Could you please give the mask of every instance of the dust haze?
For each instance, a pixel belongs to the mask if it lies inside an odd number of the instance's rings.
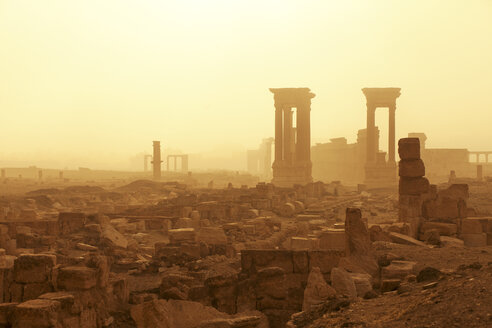
[[[492,1],[467,1],[348,1],[288,0],[80,1],[60,0],[31,1],[0,0],[0,315],[0,327],[25,328],[155,328],[492,327],[492,207],[492,97]]]

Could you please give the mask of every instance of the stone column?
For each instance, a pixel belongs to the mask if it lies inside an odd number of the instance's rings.
[[[182,158],[182,172],[188,172],[188,155],[183,155]]]
[[[276,105],[275,116],[275,162],[281,162],[283,159],[283,128],[282,123],[283,119],[283,111],[281,107]]]
[[[394,163],[395,161],[395,117],[396,105],[393,105],[389,107],[389,127],[388,154],[388,161]]]
[[[157,180],[161,178],[161,162],[162,164],[161,158],[161,154],[160,141],[153,141],[153,162],[152,160],[153,166],[153,178]]]
[[[367,163],[374,163],[376,159],[376,154],[377,150],[375,148],[376,144],[375,135],[375,107],[367,103],[367,115],[366,138],[366,147],[367,151],[366,155]]]
[[[284,143],[284,160],[288,163],[292,163],[293,154],[292,149],[292,137],[293,139],[292,130],[292,109],[289,107],[285,108],[284,109],[284,125],[283,129],[284,137],[283,141]]]
[[[300,105],[298,108],[297,115],[297,157],[298,161],[305,162],[310,162],[310,148],[311,144],[310,133],[310,103]]]

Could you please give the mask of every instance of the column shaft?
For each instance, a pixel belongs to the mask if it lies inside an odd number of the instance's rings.
[[[367,163],[371,163],[375,162],[376,158],[376,154],[377,150],[376,151],[375,128],[375,108],[367,104],[367,116],[366,139],[366,151],[367,151],[366,155]]]
[[[296,155],[296,159],[303,162],[310,161],[310,143],[311,145],[310,136],[310,105],[305,105],[298,107],[297,112],[297,138]]]
[[[395,162],[395,114],[396,108],[394,105],[393,107],[389,107],[389,121],[388,152],[388,161],[391,162]]]
[[[284,141],[284,160],[289,163],[292,163],[293,156],[292,145],[292,137],[293,139],[292,130],[292,109],[290,108],[285,108],[284,111],[284,125],[283,129],[284,137],[283,143]]]
[[[283,119],[283,111],[281,107],[279,106],[280,107],[276,107],[275,116],[275,162],[281,162],[283,159],[283,127],[282,123]]]

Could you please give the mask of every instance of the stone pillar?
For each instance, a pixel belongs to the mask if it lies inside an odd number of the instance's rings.
[[[285,108],[284,109],[284,121],[283,132],[284,136],[283,140],[284,152],[284,160],[288,163],[292,163],[293,156],[292,145],[292,137],[293,139],[292,130],[292,109],[289,107]]]
[[[482,181],[483,179],[483,166],[481,165],[477,165],[477,179],[478,181]]]
[[[153,178],[157,180],[161,178],[161,162],[162,164],[161,158],[161,154],[160,141],[153,141],[153,162],[152,160],[153,168]]]
[[[395,117],[396,105],[389,107],[389,121],[388,152],[388,162],[395,162]]]
[[[366,156],[367,163],[371,163],[375,162],[376,158],[376,154],[377,150],[375,149],[376,144],[375,135],[375,112],[376,108],[371,105],[367,104],[367,115],[366,138],[366,143],[367,143],[366,147],[367,151]]]
[[[280,163],[283,159],[283,127],[282,123],[283,119],[283,111],[281,107],[276,105],[275,118],[275,161]]]
[[[1,169],[1,178],[4,179],[6,178],[6,170],[5,169]]]
[[[297,132],[298,130],[297,139],[297,150],[296,148],[297,156],[297,160],[301,162],[310,162],[310,150],[311,144],[310,135],[310,107],[308,103],[297,108]]]
[[[43,178],[43,172],[44,171],[40,170],[38,172],[38,179],[41,181]]]
[[[183,155],[182,158],[182,172],[188,172],[188,155]]]

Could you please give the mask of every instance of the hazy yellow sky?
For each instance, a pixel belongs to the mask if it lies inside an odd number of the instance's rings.
[[[257,147],[262,138],[274,135],[274,106],[269,87],[310,87],[316,95],[312,105],[312,143],[343,135],[353,142],[358,129],[365,127],[365,100],[360,88],[392,86],[403,88],[397,104],[397,138],[411,132],[426,132],[429,147],[459,147],[475,150],[492,150],[492,0],[414,0],[410,1],[388,0],[298,0],[178,0],[174,1],[84,0],[0,0],[0,160],[60,159],[60,165],[65,165],[62,155],[80,159],[85,165],[122,167],[127,159],[137,153],[151,150],[152,140],[161,140],[163,146],[190,152],[203,152],[226,145],[237,149]],[[387,112],[381,109],[376,122],[387,132]]]

